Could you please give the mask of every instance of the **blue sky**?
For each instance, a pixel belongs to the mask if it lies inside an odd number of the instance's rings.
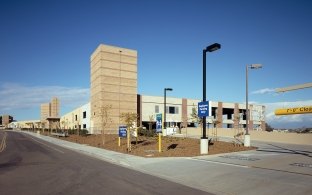
[[[102,1],[92,0],[57,0],[53,1],[35,0],[22,1],[12,0],[0,0],[0,64],[1,69],[0,82],[0,114],[11,114],[18,120],[40,119],[40,104],[50,101],[51,97],[58,96],[61,100],[61,113],[63,114],[89,101],[90,73],[90,55],[100,43],[138,50],[138,94],[162,96],[164,87],[170,87],[174,89],[168,96],[202,99],[202,49],[216,41],[222,45],[222,49],[207,55],[207,99],[215,101],[245,102],[245,68],[247,64],[260,63],[264,65],[262,69],[249,71],[249,100],[254,103],[267,105],[266,118],[269,124],[275,127],[312,127],[312,114],[275,117],[273,113],[274,109],[280,107],[312,105],[312,88],[279,94],[273,93],[275,88],[311,82],[312,64],[312,2],[307,0],[255,0],[251,1],[239,0],[235,1],[229,0],[156,0],[111,0]]]

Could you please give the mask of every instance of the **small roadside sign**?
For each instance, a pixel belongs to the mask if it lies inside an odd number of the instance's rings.
[[[209,101],[202,101],[204,102],[199,102],[198,105],[198,117],[202,118],[204,117],[211,116],[211,111]]]
[[[119,137],[125,138],[126,136],[127,138],[127,126],[121,125],[123,126],[119,126]]]
[[[160,113],[158,114],[156,114],[156,133],[162,133],[162,114]]]

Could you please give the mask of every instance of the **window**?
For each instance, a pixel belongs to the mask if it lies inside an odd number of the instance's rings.
[[[169,110],[170,115],[171,114],[175,114],[175,107],[171,107],[170,105]]]
[[[83,113],[83,117],[85,120],[86,116],[86,111],[84,111]]]
[[[77,119],[77,115],[75,115],[75,121],[79,120]]]
[[[83,129],[86,129],[86,124],[83,124]]]
[[[155,113],[159,113],[159,105],[155,105]]]
[[[179,114],[179,107],[169,106],[167,107],[166,108],[166,113],[173,114]]]

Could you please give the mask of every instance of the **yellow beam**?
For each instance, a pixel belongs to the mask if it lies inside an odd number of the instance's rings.
[[[275,115],[284,115],[301,114],[305,114],[312,113],[312,106],[304,106],[302,107],[289,108],[281,109],[276,109],[275,111]]]

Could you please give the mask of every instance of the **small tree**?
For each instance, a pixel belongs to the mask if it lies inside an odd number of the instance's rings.
[[[133,125],[137,121],[138,117],[139,116],[135,113],[132,113],[128,112],[126,113],[122,113],[120,117],[121,117],[122,121],[126,124],[127,128],[127,151],[130,152],[131,152],[131,146],[130,135]]]
[[[65,129],[65,121],[63,120],[62,119],[61,124],[62,125],[61,129]]]
[[[110,111],[112,107],[112,105],[104,105],[106,106],[102,106],[99,108],[99,112],[98,117],[100,117],[101,123],[100,121],[101,127],[101,133],[103,147],[105,144],[105,130],[107,126],[112,123],[112,120],[110,116]]]
[[[202,123],[202,117],[201,119],[198,115],[198,112],[194,104],[193,105],[192,109],[191,118],[192,122],[199,124],[201,127]]]
[[[148,121],[149,127],[149,134],[147,135],[151,135],[152,130],[152,126],[154,122],[154,115],[149,115],[149,123]]]

